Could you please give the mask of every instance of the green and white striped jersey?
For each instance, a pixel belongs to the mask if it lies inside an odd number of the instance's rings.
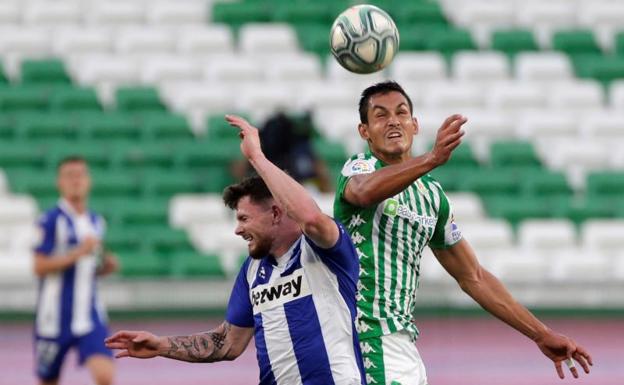
[[[352,205],[344,199],[344,191],[350,176],[371,173],[386,166],[369,152],[352,156],[345,164],[339,178],[334,207],[334,216],[344,224],[351,236],[360,260],[360,272],[358,286],[358,317],[356,325],[361,339],[386,335],[406,328],[416,338],[419,332],[413,322],[416,295],[419,284],[421,254],[424,247],[443,248],[452,246],[461,239],[461,233],[454,223],[451,206],[439,183],[429,175],[421,177],[400,193],[374,206],[363,208]]]

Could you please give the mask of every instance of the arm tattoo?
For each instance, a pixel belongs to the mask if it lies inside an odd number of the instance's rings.
[[[223,324],[213,331],[187,336],[168,337],[168,341],[170,345],[170,349],[161,355],[165,357],[190,362],[213,362],[222,360],[227,353],[226,341],[227,335],[231,327],[228,322],[224,322]]]

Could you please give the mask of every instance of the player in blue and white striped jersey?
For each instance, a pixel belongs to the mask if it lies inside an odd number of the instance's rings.
[[[354,323],[356,315],[356,287],[359,271],[359,262],[353,244],[342,225],[322,213],[306,190],[285,173],[266,159],[261,149],[257,129],[241,118],[227,115],[228,122],[240,129],[241,151],[259,174],[224,190],[224,203],[235,210],[238,223],[235,232],[248,242],[249,256],[243,265],[237,278],[229,302],[225,322],[215,330],[189,336],[159,337],[147,332],[121,331],[107,340],[107,347],[124,350],[116,356],[147,358],[158,356],[193,362],[209,362],[236,359],[244,350],[254,335],[260,372],[260,384],[309,385],[365,385],[361,354]]]
[[[59,163],[57,183],[61,196],[59,203],[43,215],[39,221],[41,238],[34,251],[35,255],[34,271],[40,277],[35,326],[35,350],[36,372],[41,384],[50,385],[57,384],[64,358],[70,348],[77,347],[80,364],[85,364],[89,369],[96,384],[107,385],[112,382],[113,373],[112,354],[101,341],[108,333],[106,326],[106,316],[96,293],[96,276],[108,274],[117,270],[117,259],[111,254],[102,252],[101,245],[105,230],[104,219],[87,208],[87,200],[91,183],[87,163],[81,157],[67,157]],[[104,258],[98,263],[99,256]]]

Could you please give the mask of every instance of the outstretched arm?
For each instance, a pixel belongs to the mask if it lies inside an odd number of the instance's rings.
[[[541,322],[527,309],[516,301],[498,279],[479,264],[474,252],[466,240],[462,240],[447,249],[432,249],[436,257],[442,265],[457,281],[462,289],[486,310],[534,341],[542,352],[554,362],[559,378],[565,378],[561,363],[568,360],[570,369],[574,377],[578,378],[578,371],[572,364],[571,358],[575,360],[583,367],[585,372],[589,374],[589,365],[593,365],[591,357],[585,349],[566,336],[554,332]]]
[[[226,360],[234,360],[245,350],[253,334],[253,328],[243,328],[232,325],[226,321],[212,331],[186,336],[178,336],[160,337],[144,331],[121,331],[106,339],[106,346],[111,349],[118,349],[123,350],[117,354],[116,358],[128,357],[143,358],[152,358],[158,356],[189,362],[214,362]]]
[[[446,119],[438,131],[434,147],[430,152],[420,156],[412,158],[402,163],[388,166],[369,174],[363,174],[352,176],[345,187],[344,198],[350,203],[356,206],[365,207],[374,205],[401,192],[416,180],[447,161],[450,157],[452,152],[460,143],[464,133],[460,129],[467,120],[460,115],[453,115]]]
[[[322,212],[305,188],[267,159],[261,149],[258,130],[243,118],[227,114],[226,120],[232,125],[240,129],[241,145],[241,151],[267,185],[274,198],[286,212],[288,216],[298,223],[302,230],[314,243],[323,248],[329,248],[335,245],[339,237],[339,229],[333,220]]]

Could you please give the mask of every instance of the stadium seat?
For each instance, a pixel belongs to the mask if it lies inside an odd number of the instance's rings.
[[[138,197],[140,190],[138,180],[132,175],[123,173],[107,173],[97,174],[93,173],[93,178],[92,197],[97,198],[125,198],[132,199]]]
[[[458,111],[462,111],[466,109],[475,109],[483,106],[483,97],[482,89],[476,83],[456,82],[448,82],[442,81],[440,82],[430,82],[423,88],[422,106],[426,108],[437,109],[451,113]]]
[[[567,136],[572,137],[578,136],[579,132],[579,123],[577,119],[569,113],[561,111],[546,110],[548,111],[534,111],[530,113],[519,116],[515,126],[515,133],[518,137],[527,138],[543,138]]]
[[[518,25],[535,28],[545,28],[551,30],[558,27],[574,25],[576,19],[575,8],[575,4],[564,0],[555,0],[547,2],[543,2],[538,0],[531,0],[523,3],[516,14],[516,22]]]
[[[155,113],[143,113],[138,120],[144,137],[155,139],[159,141],[173,139],[186,139],[194,137],[186,117],[184,115],[161,112],[157,112]]]
[[[413,24],[411,23],[432,24],[446,24],[447,22],[446,17],[440,4],[436,2],[425,2],[416,1],[412,2],[394,3],[394,8],[390,7],[388,8],[391,15],[399,26]]]
[[[621,127],[624,127],[624,115],[605,110],[598,112],[594,112],[582,115],[579,123],[580,129],[580,134],[589,140],[603,140],[612,141],[618,143],[624,139],[624,132]]]
[[[141,64],[141,70],[140,77],[143,84],[151,86],[168,82],[178,82],[198,80],[201,79],[201,62],[198,62],[195,58],[177,54],[178,55],[165,55],[149,56],[144,58]]]
[[[142,181],[141,186],[144,196],[164,198],[181,193],[193,193],[199,191],[199,181],[195,179],[195,175],[191,172],[175,172],[154,170],[156,171],[145,173],[141,179]]]
[[[28,1],[22,11],[23,23],[41,26],[58,26],[79,24],[82,20],[82,12],[80,3],[73,1],[56,1],[52,3],[45,1]]]
[[[151,3],[146,9],[147,13],[146,17],[147,23],[159,26],[170,26],[191,25],[195,24],[200,25],[207,22],[208,9],[206,1],[182,1],[168,0]]]
[[[55,32],[53,43],[53,52],[64,57],[72,55],[97,54],[103,54],[112,52],[112,37],[109,31],[104,28],[99,28],[95,27],[87,28],[80,26],[78,27],[70,27],[61,29]]]
[[[219,2],[214,4],[212,11],[212,18],[214,23],[225,23],[237,28],[244,23],[255,22],[266,22],[270,21],[271,15],[271,9],[261,2],[256,3],[240,2]]]
[[[35,113],[21,114],[17,116],[16,123],[17,129],[20,135],[25,138],[36,139],[76,139],[78,136],[78,129],[75,118],[63,112],[55,113]]]
[[[29,194],[39,199],[58,199],[58,193],[55,181],[56,180],[54,172],[45,172],[35,173],[31,172],[15,173],[8,174],[11,181],[12,191],[21,194]]]
[[[516,195],[519,191],[519,180],[505,168],[498,169],[483,168],[473,171],[469,177],[464,178],[461,182],[460,189],[473,192],[483,196],[490,195]]]
[[[622,231],[624,231],[624,222],[620,220],[588,220],[581,226],[581,238],[582,244],[586,249],[593,250],[610,255],[615,255],[621,252],[623,246],[624,248],[624,239],[622,236]]]
[[[111,84],[115,85],[122,84],[138,84],[140,79],[138,62],[134,59],[126,56],[96,55],[87,55],[76,60],[75,64],[72,64],[72,75],[80,84],[87,85]]]
[[[101,111],[102,107],[100,103],[97,95],[94,89],[89,87],[85,87],[77,88],[63,88],[53,91],[50,97],[50,110],[53,111],[75,112],[92,111]]]
[[[585,197],[582,199],[572,199],[553,201],[552,208],[555,217],[565,218],[569,219],[578,225],[588,220],[610,218],[614,218],[614,209],[612,201],[603,201]]]
[[[34,145],[29,141],[13,141],[11,142],[0,142],[0,165],[7,173],[13,169],[27,169],[31,171],[36,170],[41,170],[45,165],[45,161],[43,157],[42,149]]]
[[[557,51],[561,51],[569,55],[588,54],[599,54],[601,51],[591,30],[579,29],[573,29],[571,30],[562,30],[554,32],[552,39],[552,48]]]
[[[152,233],[150,239],[151,247],[158,256],[165,257],[170,256],[182,253],[194,253],[194,250],[189,240],[186,232],[182,230],[176,230],[164,227],[162,231]]]
[[[55,170],[62,159],[69,156],[78,155],[86,159],[90,169],[100,171],[109,169],[113,164],[110,154],[110,149],[100,143],[88,140],[86,141],[78,141],[56,140],[47,142],[45,148],[46,166],[48,170]]]
[[[272,13],[272,21],[289,23],[294,26],[304,23],[317,23],[327,25],[327,29],[328,31],[335,15],[333,13],[329,3],[317,2],[279,2],[274,5],[274,10]]]
[[[234,106],[236,111],[249,111],[252,116],[257,116],[258,112],[262,116],[269,115],[279,110],[287,111],[294,108],[296,100],[295,95],[291,87],[274,84],[269,87],[263,87],[263,83],[258,84],[248,83],[243,85],[239,89],[240,92],[237,98]]]
[[[602,83],[603,85],[608,86],[611,82],[624,79],[624,59],[619,56],[607,56],[592,54],[575,56],[573,61],[574,63],[577,76],[584,78],[589,78],[594,79]]]
[[[429,38],[425,42],[425,48],[428,50],[432,50],[437,51],[448,57],[458,51],[465,50],[476,50],[476,44],[471,35],[470,31],[457,28],[459,29],[432,29]]]
[[[624,17],[624,7],[620,2],[608,1],[583,1],[579,4],[578,15],[579,24],[589,28],[602,27],[607,27],[613,31],[621,28]]]
[[[513,234],[511,226],[504,221],[494,219],[488,219],[484,221],[462,223],[460,228],[465,238],[471,245],[479,255],[489,253],[494,250],[507,249],[511,248],[513,244]]]
[[[91,4],[86,20],[88,24],[102,26],[113,26],[136,25],[145,23],[146,9],[146,3],[135,1],[107,1],[105,2],[95,2]]]
[[[586,191],[593,199],[611,199],[613,200],[620,199],[624,193],[624,173],[620,171],[596,171],[589,174],[587,178],[587,186]]]
[[[509,122],[508,115],[494,110],[476,110],[463,112],[469,121],[464,125],[467,139],[476,143],[480,141],[488,142],[497,139],[506,139],[514,135],[514,126]]]
[[[506,54],[511,56],[524,51],[536,51],[539,49],[533,33],[529,30],[523,29],[500,29],[502,30],[497,30],[492,33],[491,49],[503,52]]]
[[[234,83],[259,82],[264,80],[265,74],[263,68],[257,64],[257,59],[249,56],[244,56],[234,55],[232,56],[221,56],[210,60],[205,68],[204,77],[208,82]]]
[[[522,141],[513,141],[497,141],[492,144],[490,150],[490,162],[493,167],[534,167],[538,168],[541,167],[541,163],[537,155],[533,146],[530,142]]]
[[[521,251],[517,249],[504,249],[500,250],[496,250],[489,255],[489,265],[486,267],[504,283],[513,283],[538,284],[547,281],[550,277],[550,262],[542,256]]]
[[[0,222],[5,226],[28,225],[32,225],[36,219],[38,211],[36,203],[32,197],[24,195],[2,195],[0,198],[0,212],[2,212],[2,216],[0,216]]]
[[[101,140],[122,139],[138,139],[142,133],[136,121],[129,115],[121,113],[95,113],[93,114],[83,114],[80,129],[80,135],[85,139],[89,138]]]
[[[566,175],[562,172],[553,171],[545,169],[535,169],[535,170],[524,172],[522,177],[521,192],[522,193],[528,196],[539,196],[546,200],[548,199],[553,200],[564,198],[562,199],[570,198],[573,192],[571,187],[567,180]]]
[[[173,228],[188,228],[197,223],[204,223],[206,224],[218,222],[225,222],[230,220],[230,216],[229,209],[226,208],[220,196],[215,194],[190,195],[185,193],[176,195],[170,200],[169,207],[169,222]]]
[[[180,253],[175,253],[172,258],[172,268],[171,272],[173,277],[203,277],[224,278],[226,275],[220,260],[218,256],[214,255],[206,255],[195,252],[184,252]]]
[[[604,282],[604,280],[609,278],[611,274],[611,265],[607,257],[599,253],[583,251],[576,254],[563,253],[559,253],[553,256],[554,260],[551,279],[560,282],[564,282],[571,283],[575,282],[590,283]]]
[[[145,197],[141,200],[130,205],[124,205],[120,200],[115,213],[116,224],[127,229],[136,229],[143,232],[149,233],[149,237],[143,239],[151,241],[167,231],[173,231],[163,225],[167,223],[167,207],[166,200],[157,199],[161,197],[150,196],[152,197],[143,196]],[[93,181],[97,184],[97,179]],[[158,230],[163,228],[163,232]]]
[[[140,252],[136,253],[127,252],[120,255],[121,275],[125,278],[136,278],[140,279],[160,277],[164,277],[169,275],[170,270],[168,262],[164,259],[150,254]]]
[[[400,82],[431,81],[444,80],[447,76],[447,70],[444,58],[441,54],[434,52],[399,52],[396,56],[390,68],[391,73],[393,78]]]
[[[459,2],[457,7],[449,7],[448,12],[456,23],[464,27],[485,27],[489,29],[499,26],[505,26],[513,24],[514,11],[512,2],[491,2],[486,0],[474,1],[467,2]]]
[[[19,24],[20,20],[20,8],[17,2],[2,2],[0,5],[0,22],[2,25],[6,25]]]
[[[295,25],[295,26],[300,46],[305,50],[314,53],[323,58],[328,56],[330,53],[330,47],[328,43],[328,33],[330,26],[324,23],[303,23]]]
[[[3,29],[0,39],[0,47],[2,47],[3,60],[5,68],[9,77],[17,79],[19,74],[19,65],[24,57],[31,59],[49,57],[52,45],[52,35],[43,28],[33,27],[14,26]]]
[[[502,53],[496,52],[489,52],[485,53],[479,52],[460,52],[455,55],[452,60],[452,76],[458,80],[465,81],[480,82],[492,82],[506,80],[510,77],[510,70],[508,60]]]
[[[139,143],[135,141],[130,143],[124,142],[114,145],[110,151],[111,162],[118,168],[133,170],[141,170],[145,168],[153,168],[170,169],[173,167],[172,150],[167,143],[158,142]]]
[[[448,193],[447,195],[452,206],[454,215],[458,222],[458,223],[479,221],[485,219],[485,214],[481,199],[475,194],[464,192],[460,192],[458,193]]]
[[[515,227],[521,222],[527,219],[540,218],[547,218],[552,217],[553,212],[549,202],[539,197],[531,196],[517,196],[505,194],[498,196],[491,196],[486,199],[484,203],[488,212],[491,217],[505,219]]]
[[[121,87],[116,90],[116,96],[115,94],[117,110],[118,109],[122,111],[135,112],[158,111],[164,111],[166,108],[161,100],[157,89],[150,87]]]
[[[72,82],[65,69],[64,63],[60,60],[52,59],[47,60],[24,60],[21,64],[21,79],[24,84],[68,84]]]
[[[537,252],[542,256],[547,256],[563,248],[577,246],[576,243],[577,236],[575,226],[571,221],[564,219],[553,219],[549,220],[527,220],[522,222],[518,228],[518,242],[519,246],[525,249],[525,252]]]
[[[174,38],[171,33],[162,28],[154,27],[144,27],[140,28],[134,28],[122,30],[115,35],[113,45],[116,52],[120,54],[133,56],[136,55],[154,53],[166,53],[174,51]]]
[[[0,114],[0,139],[3,141],[10,141],[14,139],[17,135],[14,122],[14,118],[12,114]]]
[[[0,110],[4,112],[30,112],[46,110],[49,102],[48,97],[51,88],[34,85],[19,85],[4,88],[0,88]]]
[[[485,94],[485,105],[491,109],[498,109],[511,111],[523,109],[538,108],[543,107],[545,96],[540,87],[531,83],[521,82],[503,82],[501,83],[494,83]]]
[[[573,75],[572,65],[568,57],[562,53],[554,52],[524,52],[518,54],[515,59],[515,75],[518,80],[538,82],[554,82],[571,79]]]
[[[600,143],[596,142],[588,142],[585,140],[576,138],[567,140],[560,139],[544,140],[538,147],[540,150],[541,156],[545,161],[548,166],[559,170],[574,167],[579,167],[584,170],[595,170],[605,168],[608,163],[608,154]]]
[[[176,48],[178,52],[187,55],[207,55],[205,56],[224,54],[230,54],[233,52],[234,40],[231,29],[227,25],[213,24],[206,25],[180,29],[176,36]]]
[[[261,24],[250,23],[242,26],[239,31],[239,48],[242,54],[258,56],[259,55],[267,55],[297,53],[298,49],[298,42],[296,33],[290,25],[277,23]]]
[[[109,225],[104,239],[105,247],[117,255],[124,256],[128,254],[136,254],[141,252],[143,247],[143,241],[139,235],[126,231],[122,226],[111,226]]]
[[[309,54],[299,54],[285,57],[279,56],[272,58],[267,57],[265,64],[267,68],[266,74],[268,81],[277,82],[312,82],[317,83],[321,81],[322,73],[321,61],[317,56]]]

